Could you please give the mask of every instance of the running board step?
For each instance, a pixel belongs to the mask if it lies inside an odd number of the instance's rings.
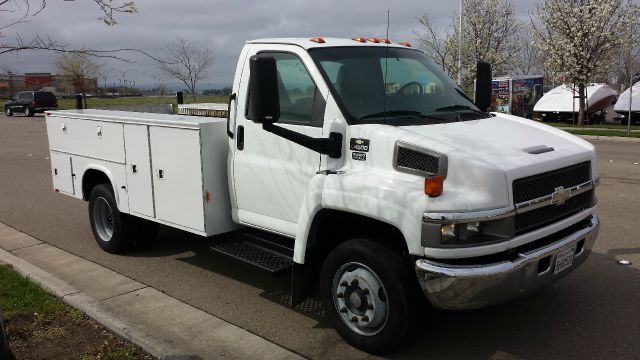
[[[273,274],[279,274],[289,270],[293,267],[293,261],[291,256],[288,256],[249,241],[232,241],[217,243],[210,247],[211,251],[227,255],[238,260],[265,270]]]

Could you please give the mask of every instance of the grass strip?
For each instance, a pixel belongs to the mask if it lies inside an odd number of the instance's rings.
[[[5,318],[9,320],[12,316],[19,315],[32,315],[36,313],[43,316],[53,315],[65,311],[66,308],[64,304],[58,301],[39,286],[27,278],[21,275],[10,266],[6,265],[0,265],[0,308],[3,312]]]

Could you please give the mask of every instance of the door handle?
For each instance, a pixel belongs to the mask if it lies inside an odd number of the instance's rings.
[[[231,117],[231,108],[232,100],[233,102],[236,98],[236,93],[232,93],[229,97],[228,103],[227,114],[227,133],[229,137],[229,138],[233,138],[234,136],[230,129]]]
[[[241,125],[239,125],[237,131],[237,149],[239,150],[243,150],[244,148],[244,127]]]
[[[164,170],[160,169],[157,170],[157,176],[159,180],[160,178],[160,180],[164,179]]]
[[[96,132],[98,137],[102,137],[102,126],[97,126]]]
[[[133,164],[131,166],[131,170],[133,174],[137,174],[137,165]]]
[[[62,132],[64,133],[68,132],[67,131],[66,123],[62,123],[61,128]]]

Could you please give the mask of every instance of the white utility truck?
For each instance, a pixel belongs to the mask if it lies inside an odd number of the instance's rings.
[[[275,273],[292,270],[292,303],[297,303],[317,290],[339,335],[355,346],[373,353],[390,352],[416,331],[425,296],[434,307],[448,309],[472,309],[494,305],[531,292],[566,275],[587,259],[599,230],[594,191],[599,179],[593,145],[561,130],[515,116],[487,113],[491,94],[491,70],[487,63],[478,63],[476,105],[424,54],[406,44],[394,44],[385,39],[313,39],[266,39],[247,42],[240,55],[229,103],[228,118],[198,117],[98,110],[49,111],[47,117],[54,190],[87,201],[91,225],[98,244],[107,252],[121,252],[133,243],[155,238],[158,223],[214,239],[212,249]]]

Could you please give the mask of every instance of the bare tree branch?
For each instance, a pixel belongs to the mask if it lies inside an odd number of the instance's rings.
[[[195,102],[197,82],[206,78],[208,68],[213,64],[213,51],[205,46],[193,43],[182,38],[178,38],[164,50],[164,54],[158,64],[161,71],[162,71],[170,77],[179,80],[184,83],[191,93]]]

